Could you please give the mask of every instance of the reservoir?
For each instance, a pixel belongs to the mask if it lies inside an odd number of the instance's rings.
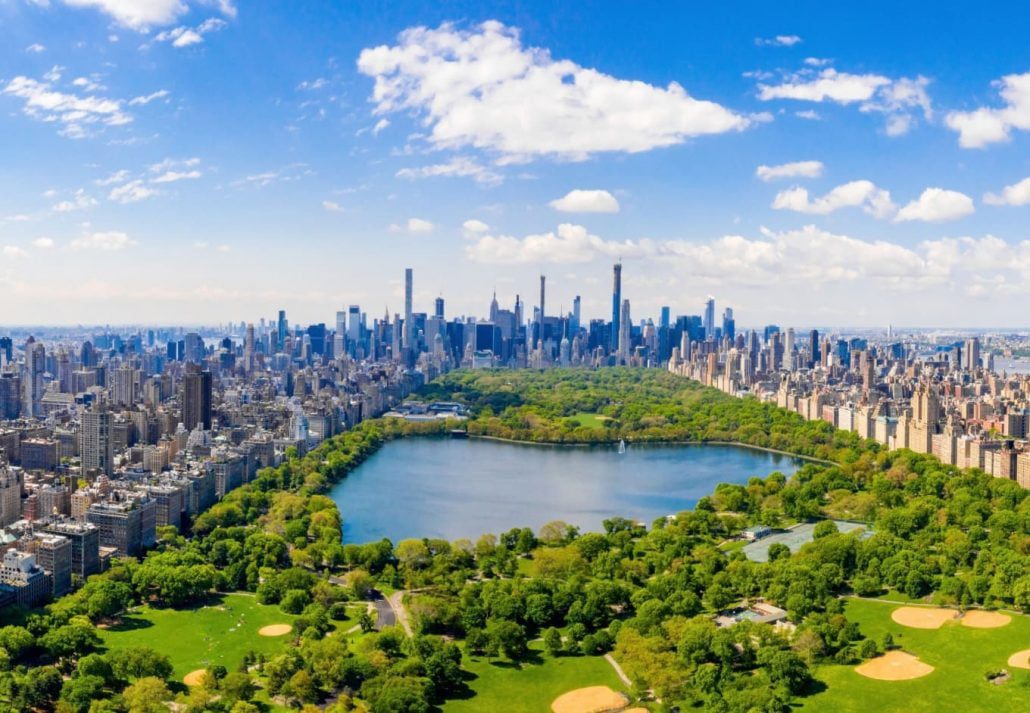
[[[515,527],[530,527],[535,531],[549,521],[562,520],[586,531],[603,531],[602,520],[616,515],[646,522],[648,526],[657,518],[690,509],[721,482],[744,484],[753,476],[764,477],[777,470],[789,477],[802,463],[793,457],[731,445],[629,445],[624,454],[615,446],[541,446],[472,439],[406,438],[387,443],[329,492],[342,514],[344,543],[362,543],[387,538],[395,542],[408,538],[475,539],[486,533],[498,534]]]

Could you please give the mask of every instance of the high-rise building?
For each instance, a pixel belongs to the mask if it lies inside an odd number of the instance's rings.
[[[80,446],[81,460],[83,469],[87,471],[92,470],[108,475],[113,474],[113,448],[111,428],[111,413],[102,407],[94,407],[94,409],[82,413],[80,435],[81,441]]]
[[[539,347],[543,347],[544,335],[545,299],[546,285],[546,279],[544,275],[540,275],[540,296],[537,331],[537,339]]]
[[[709,296],[706,301],[703,316],[703,322],[704,338],[707,340],[715,338],[715,297]]]
[[[631,338],[630,300],[624,299],[621,306],[620,323],[620,328],[618,336],[618,352],[620,360],[624,362],[628,360],[630,354]]]
[[[444,298],[438,296],[435,300],[435,306],[434,315],[439,319],[444,319],[445,315],[444,309],[445,305]]]
[[[979,337],[973,337],[964,341],[964,346],[962,364],[963,368],[970,370],[978,369],[981,366],[980,347]]]
[[[187,431],[191,431],[199,427],[203,430],[211,430],[212,424],[212,374],[208,371],[203,371],[195,365],[190,365],[184,376],[182,391],[182,423]]]
[[[661,308],[659,326],[661,328],[669,328],[671,323],[671,308],[668,306],[662,306]]]
[[[812,329],[809,336],[809,348],[810,360],[809,365],[812,367],[820,363],[821,359],[819,340],[819,334],[818,330]]]
[[[406,350],[414,347],[414,341],[413,298],[413,272],[412,268],[405,268],[405,290],[403,342],[402,346]]]
[[[285,310],[279,310],[277,322],[276,343],[277,351],[281,351],[284,349],[287,332],[287,323]]]
[[[621,283],[622,265],[620,261],[613,266],[612,320],[610,343],[609,347],[611,352],[615,352],[618,348],[620,331],[620,311],[622,308]]]
[[[0,528],[6,527],[21,519],[21,500],[23,485],[23,474],[22,469],[0,464]]]
[[[579,331],[581,323],[581,299],[580,295],[576,295],[573,302],[573,309],[572,316],[573,322],[571,331],[574,333]]]
[[[733,308],[728,307],[724,309],[722,329],[722,335],[724,339],[728,339],[732,342],[735,338],[736,334],[735,329],[735,322]]]
[[[30,337],[25,347],[25,371],[22,382],[23,394],[22,415],[29,417],[41,415],[40,402],[44,393],[43,376],[45,369],[46,354],[44,345]]]

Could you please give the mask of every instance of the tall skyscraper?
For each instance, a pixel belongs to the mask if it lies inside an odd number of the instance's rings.
[[[709,296],[705,304],[705,308],[703,318],[703,325],[705,340],[714,339],[715,335],[715,297]]]
[[[820,363],[821,359],[819,340],[819,334],[818,330],[812,329],[809,336],[809,341],[810,367],[814,367],[815,365]]]
[[[722,334],[723,338],[732,341],[734,340],[736,335],[734,314],[732,308],[728,307],[724,311],[723,317]]]
[[[276,345],[277,351],[282,351],[285,345],[287,330],[287,323],[285,310],[279,310],[277,324],[277,333],[276,335],[277,341]]]
[[[199,426],[204,430],[210,430],[212,426],[212,378],[210,372],[201,370],[198,366],[190,365],[184,377],[182,395],[182,422],[187,431],[191,431]]]
[[[405,305],[403,332],[403,348],[408,349],[413,347],[414,340],[413,300],[413,272],[412,268],[406,268],[405,273]]]
[[[620,327],[618,335],[618,353],[620,360],[624,362],[628,360],[630,353],[631,328],[630,309],[630,301],[627,299],[622,301],[620,319]]]
[[[669,328],[671,321],[671,310],[669,306],[662,306],[661,309],[659,327],[662,328]]]
[[[46,352],[44,346],[30,337],[25,347],[25,372],[22,383],[24,394],[22,410],[22,415],[30,417],[39,416],[41,412],[40,403],[44,392],[43,375],[45,371]]]
[[[440,319],[444,319],[445,315],[445,303],[443,297],[437,297],[435,300],[435,309],[434,313],[436,317]]]
[[[610,339],[610,351],[614,352],[618,349],[620,330],[620,311],[622,307],[621,286],[621,280],[622,266],[620,261],[613,266],[613,284],[612,307],[612,323]]]
[[[544,327],[545,301],[546,279],[544,275],[540,275],[540,303],[538,316],[537,337],[538,345],[542,348],[544,337]]]
[[[105,408],[96,408],[84,412],[81,419],[80,448],[82,466],[84,470],[94,470],[104,474],[109,475],[113,473],[113,450],[111,434],[111,415]]]
[[[580,295],[576,295],[573,304],[573,333],[579,330],[581,322],[581,299]]]

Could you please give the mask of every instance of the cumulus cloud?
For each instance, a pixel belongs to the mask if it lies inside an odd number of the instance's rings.
[[[127,204],[141,201],[159,194],[159,191],[148,186],[140,179],[136,179],[114,188],[109,192],[108,199],[115,202],[123,204]]]
[[[153,101],[167,97],[171,93],[167,90],[162,89],[149,94],[135,97],[127,103],[132,106],[146,105]]]
[[[772,204],[772,208],[810,214],[825,215],[840,209],[850,207],[861,207],[865,212],[878,218],[890,217],[896,211],[896,207],[891,200],[890,193],[867,180],[857,180],[836,187],[822,197],[811,198],[807,189],[800,187],[793,187],[777,194]]]
[[[496,152],[504,160],[526,160],[540,155],[577,160],[599,152],[638,152],[678,144],[691,137],[740,130],[748,126],[750,120],[714,102],[694,99],[676,82],[662,88],[639,81],[623,80],[566,60],[555,60],[546,49],[523,46],[518,30],[490,20],[467,31],[447,23],[435,29],[415,26],[399,34],[397,45],[363,49],[358,60],[358,70],[376,80],[372,96],[376,115],[415,111],[428,129],[427,140],[437,148],[475,147]]]
[[[157,184],[177,182],[184,180],[191,180],[200,178],[202,175],[201,171],[195,169],[193,170],[182,171],[170,170],[165,172],[151,179],[151,183]]]
[[[472,177],[476,182],[486,185],[496,185],[503,181],[503,175],[485,167],[470,157],[458,156],[444,163],[430,165],[414,168],[403,168],[398,171],[395,176],[408,179],[415,179],[435,177]]]
[[[85,193],[84,189],[79,189],[74,192],[72,197],[68,199],[60,201],[52,206],[52,210],[59,213],[66,213],[84,209],[97,205],[97,200]]]
[[[1030,176],[1014,184],[1004,187],[1000,194],[988,193],[984,195],[984,202],[990,205],[1003,206],[1003,205],[1014,206],[1020,206],[1030,204]]]
[[[916,113],[921,112],[926,120],[932,118],[932,105],[926,89],[930,81],[924,77],[894,79],[878,74],[854,74],[827,68],[817,72],[811,69],[805,69],[790,75],[780,85],[759,84],[758,98],[763,101],[783,99],[820,103],[829,102],[845,105],[857,104],[862,112],[882,113],[887,118],[886,133],[891,136],[897,136],[905,133],[914,125]]]
[[[328,200],[323,200],[322,205],[323,209],[329,212],[343,212],[344,208],[337,202]]]
[[[181,26],[159,33],[153,38],[158,42],[169,42],[174,48],[182,48],[202,43],[205,35],[219,30],[227,26],[226,21],[216,18],[210,18],[195,27]]]
[[[592,234],[580,225],[561,225],[556,232],[520,237],[483,235],[466,247],[466,257],[477,262],[502,264],[521,263],[580,263],[617,258],[640,259],[671,267],[679,279],[693,279],[700,282],[767,288],[787,274],[800,283],[815,287],[850,282],[895,291],[908,292],[934,286],[963,290],[971,296],[993,291],[1000,294],[1030,291],[1030,240],[1011,244],[992,236],[951,238],[924,241],[913,248],[883,240],[870,240],[834,233],[809,225],[799,229],[775,231],[763,228],[757,238],[731,234],[707,241],[667,240],[611,241]]]
[[[489,226],[484,222],[477,219],[470,219],[465,221],[462,225],[463,232],[466,237],[474,237],[489,231]]]
[[[561,198],[550,201],[549,205],[557,211],[569,213],[619,213],[620,206],[616,198],[609,192],[605,190],[592,190],[574,189]]]
[[[92,95],[83,95],[61,91],[52,84],[60,80],[60,72],[56,68],[47,74],[44,82],[19,75],[9,81],[0,93],[24,100],[22,111],[25,115],[38,120],[59,125],[59,133],[70,138],[80,138],[88,135],[87,129],[89,125],[100,124],[108,126],[117,126],[130,123],[133,117],[123,110],[123,101]]]
[[[27,252],[21,247],[12,245],[5,245],[2,249],[2,253],[5,257],[16,258],[21,258],[27,256]]]
[[[54,247],[54,242],[51,238],[45,237],[40,237],[32,241],[32,245],[38,249],[50,249]]]
[[[773,166],[761,165],[756,168],[755,175],[763,181],[768,182],[785,178],[816,178],[821,176],[824,166],[822,162],[812,160],[787,163]]]
[[[758,46],[777,46],[790,47],[798,44],[802,42],[802,38],[797,35],[779,35],[769,38],[755,38],[755,44]]]
[[[135,244],[126,233],[118,231],[109,231],[105,232],[91,232],[71,241],[70,245],[74,250],[84,250],[117,251]]]
[[[573,224],[560,224],[556,231],[522,237],[482,235],[466,247],[466,256],[475,262],[501,264],[524,263],[585,263],[601,257],[643,257],[648,251],[643,245],[629,241],[623,242],[607,241],[590,233],[584,226]]]
[[[396,232],[406,232],[414,234],[425,234],[431,232],[434,228],[433,223],[427,220],[416,218],[409,218],[404,224],[391,224],[390,229]]]
[[[190,9],[186,0],[59,0],[66,5],[79,8],[93,8],[106,14],[119,24],[137,31],[145,31],[151,27],[165,26],[175,21]],[[236,9],[232,0],[200,0],[194,4],[212,6],[219,10],[224,16],[232,18],[236,17]],[[39,4],[50,4],[45,1],[35,0]]]
[[[26,47],[25,52],[35,54],[41,53],[46,51],[46,47],[44,45],[37,43],[33,43]]]
[[[1030,72],[1022,74],[1014,74],[1005,76],[995,83],[1004,104],[1001,108],[982,107],[968,112],[957,111],[949,113],[944,121],[950,129],[959,133],[959,145],[965,148],[982,148],[992,143],[1007,141],[1013,129],[1026,131],[1030,129]]]
[[[900,209],[894,219],[898,222],[912,221],[935,222],[946,222],[959,219],[973,213],[975,209],[972,199],[968,196],[960,192],[932,187],[924,190],[918,199],[912,201]]]

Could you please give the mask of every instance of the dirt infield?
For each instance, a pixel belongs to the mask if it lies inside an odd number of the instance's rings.
[[[922,662],[916,657],[900,651],[891,651],[854,668],[856,673],[871,679],[887,681],[896,681],[909,680],[926,676],[934,671],[934,667]]]
[[[275,624],[262,627],[258,632],[259,635],[269,637],[275,637],[282,636],[289,633],[292,629],[292,626],[287,624]]]
[[[606,686],[592,686],[573,690],[561,695],[552,702],[551,709],[554,713],[607,713],[613,711],[622,711],[628,704],[628,698]]]
[[[1009,657],[1007,664],[1012,667],[1030,670],[1030,649],[1026,649],[1018,652]]]
[[[198,669],[189,673],[184,677],[183,682],[188,686],[193,687],[202,685],[206,671],[206,669]]]
[[[958,612],[953,609],[924,607],[909,607],[905,606],[894,610],[891,615],[893,621],[904,626],[921,629],[938,629],[945,623],[954,619],[958,616]]]
[[[1007,625],[1011,622],[1011,616],[997,612],[974,610],[965,612],[960,621],[963,626],[982,629],[997,628]]]

